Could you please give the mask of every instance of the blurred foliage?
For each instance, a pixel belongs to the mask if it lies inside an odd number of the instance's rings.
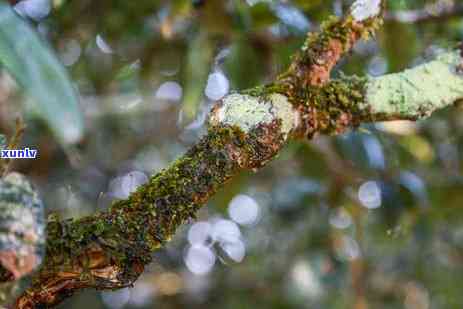
[[[256,174],[244,174],[234,180],[199,213],[198,220],[215,228],[218,217],[226,220],[245,248],[244,260],[231,253],[226,231],[209,237],[206,250],[201,253],[216,265],[203,275],[194,275],[188,260],[191,244],[188,235],[193,224],[186,226],[168,246],[155,254],[155,261],[132,289],[103,293],[88,291],[70,299],[62,308],[153,308],[371,308],[462,308],[461,287],[463,275],[463,208],[463,109],[453,107],[419,123],[403,122],[369,125],[339,137],[322,137],[312,142],[294,142],[271,164]],[[144,181],[135,171],[150,175],[164,167],[196,141],[204,131],[205,115],[213,102],[205,94],[205,87],[220,88],[224,85],[208,85],[208,74],[222,71],[233,91],[270,81],[285,68],[309,31],[315,31],[330,14],[342,15],[349,6],[349,1],[174,0],[164,1],[54,0],[49,15],[38,19],[25,17],[53,47],[78,88],[88,132],[80,144],[72,148],[61,148],[42,123],[29,115],[23,145],[39,149],[39,158],[33,161],[17,160],[12,168],[28,175],[38,184],[49,211],[57,211],[64,217],[78,217],[106,208],[112,199],[124,197],[132,187]],[[335,73],[380,75],[423,62],[441,50],[455,45],[463,35],[463,21],[461,15],[417,24],[409,24],[387,21],[375,40],[360,43],[338,66]],[[0,132],[11,136],[19,109],[16,103],[23,100],[4,71],[0,77]],[[246,194],[259,204],[259,216],[256,224],[237,226],[232,221],[231,202],[238,194]],[[414,0],[390,0],[388,9],[397,11],[421,9],[436,1]]]
[[[185,86],[183,102],[185,117],[191,121],[196,115],[198,111],[198,106],[202,98],[213,56],[213,47],[210,41],[205,34],[200,33],[196,37],[192,39],[189,46],[189,50],[185,66]]]
[[[29,96],[37,105],[36,112],[46,120],[58,138],[64,143],[72,143],[80,139],[83,134],[83,122],[81,113],[78,107],[77,99],[70,81],[64,69],[57,59],[41,41],[37,34],[27,26],[25,22],[6,4],[0,2],[0,13],[1,17],[0,26],[0,62],[16,79],[21,86],[27,91]]]

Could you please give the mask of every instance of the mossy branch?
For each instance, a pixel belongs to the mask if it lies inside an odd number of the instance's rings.
[[[357,40],[371,33],[380,23],[381,2],[357,0],[350,14],[343,20],[331,20],[320,33],[311,35],[287,72],[272,84],[228,96],[219,102],[211,111],[208,133],[194,146],[168,168],[153,176],[147,184],[143,185],[127,199],[116,202],[109,211],[78,219],[61,221],[55,218],[49,221],[46,255],[40,270],[33,278],[33,284],[16,302],[16,308],[50,307],[57,304],[77,291],[85,288],[114,289],[131,286],[151,260],[151,254],[172,238],[177,228],[195,217],[197,210],[230,179],[244,170],[257,170],[278,154],[289,138],[313,137],[317,133],[338,134],[351,127],[367,121],[399,119],[418,119],[463,97],[463,78],[459,75],[461,56],[459,52],[450,53],[426,65],[401,73],[372,79],[351,77],[330,81],[329,76],[334,65],[353,45]],[[433,71],[439,74],[440,86],[431,91],[424,89],[436,81]]]

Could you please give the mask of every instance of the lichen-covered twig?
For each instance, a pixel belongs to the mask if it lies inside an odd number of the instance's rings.
[[[441,54],[434,60],[401,73],[387,75],[382,77],[370,79],[365,86],[365,101],[362,106],[370,109],[370,113],[375,117],[389,120],[394,117],[404,119],[417,119],[429,116],[434,111],[448,106],[461,99],[463,95],[463,76],[462,72],[463,64],[461,50],[454,51]]]
[[[33,284],[16,302],[17,309],[53,306],[82,288],[114,289],[132,285],[151,258],[151,253],[169,241],[179,226],[195,217],[196,211],[231,178],[244,170],[255,170],[263,166],[276,155],[290,138],[311,137],[318,133],[336,134],[367,121],[399,119],[418,119],[463,97],[463,79],[459,74],[462,59],[459,52],[450,52],[429,63],[408,71],[376,78],[359,78],[353,77],[336,80],[329,79],[331,69],[344,53],[350,49],[357,40],[373,31],[380,23],[381,2],[357,0],[347,19],[333,21],[324,27],[321,33],[311,35],[289,70],[274,84],[230,95],[218,102],[211,112],[208,133],[192,148],[169,167],[153,177],[125,200],[118,201],[107,211],[76,220],[51,220],[48,225],[48,235],[45,261],[33,279]]]
[[[356,127],[364,122],[396,120],[417,120],[429,116],[434,111],[449,106],[463,98],[463,76],[461,72],[463,61],[460,49],[441,54],[435,59],[419,66],[397,73],[374,78],[346,77],[330,81],[321,87],[306,87],[296,92],[289,91],[288,96],[299,111],[299,116],[301,120],[296,132],[310,138],[316,133],[333,134],[339,134],[351,127]]]

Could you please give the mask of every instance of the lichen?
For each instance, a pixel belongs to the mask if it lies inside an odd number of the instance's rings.
[[[463,61],[458,52],[455,51],[442,54],[435,60],[400,73],[391,74],[376,78],[371,78],[366,86],[366,98],[363,104],[363,108],[370,108],[372,113],[377,114],[396,115],[411,118],[419,118],[428,116],[434,111],[454,103],[455,101],[463,96],[463,76],[458,72],[458,68]]]
[[[298,112],[294,109],[293,105],[289,102],[287,97],[281,94],[277,93],[272,93],[268,98],[272,105],[272,112],[277,120],[281,120],[281,131],[285,136],[291,132],[295,128],[298,126],[299,118]]]
[[[235,125],[242,129],[246,133],[261,123],[269,123],[274,119],[274,115],[270,111],[271,107],[267,103],[263,102],[261,103],[258,97],[254,97],[249,95],[235,94],[230,94],[222,100],[222,106],[218,108],[212,117],[212,122],[233,126]]]
[[[295,127],[297,116],[295,111],[284,95],[274,93],[267,96],[257,97],[246,94],[232,94],[224,98],[221,105],[214,111],[211,117],[210,122],[215,125],[219,124],[239,127],[244,133],[248,133],[260,125],[269,124],[275,121],[281,122],[281,132],[286,136]]]
[[[381,0],[356,0],[353,4],[351,8],[351,13],[355,20],[358,21],[362,21],[379,15],[381,10]]]

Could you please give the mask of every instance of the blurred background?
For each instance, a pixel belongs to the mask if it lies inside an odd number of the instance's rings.
[[[457,107],[438,112],[430,119],[420,122],[396,122],[367,125],[345,135],[291,143],[274,161],[257,173],[243,173],[218,194],[200,211],[197,221],[184,225],[168,245],[154,254],[154,261],[132,288],[109,292],[86,291],[69,299],[60,308],[356,308],[398,308],[415,309],[438,308],[463,308],[463,110]],[[12,169],[28,175],[41,192],[48,212],[58,212],[62,218],[85,216],[107,208],[113,200],[124,197],[180,155],[204,133],[206,116],[213,102],[228,93],[269,82],[286,67],[309,31],[316,31],[329,15],[344,15],[352,1],[179,0],[167,1],[145,0],[128,1],[112,0],[22,0],[9,3],[47,41],[68,72],[78,95],[86,130],[82,140],[74,145],[58,142],[46,121],[39,119],[33,105],[6,71],[0,69],[0,133],[13,135],[15,118],[21,116],[27,126],[21,146],[38,149],[38,160],[15,160]],[[389,0],[387,21],[374,40],[361,42],[337,67],[333,75],[350,74],[377,76],[422,63],[440,51],[455,47],[463,34],[463,12],[460,1]],[[64,117],[58,111],[49,117]]]

